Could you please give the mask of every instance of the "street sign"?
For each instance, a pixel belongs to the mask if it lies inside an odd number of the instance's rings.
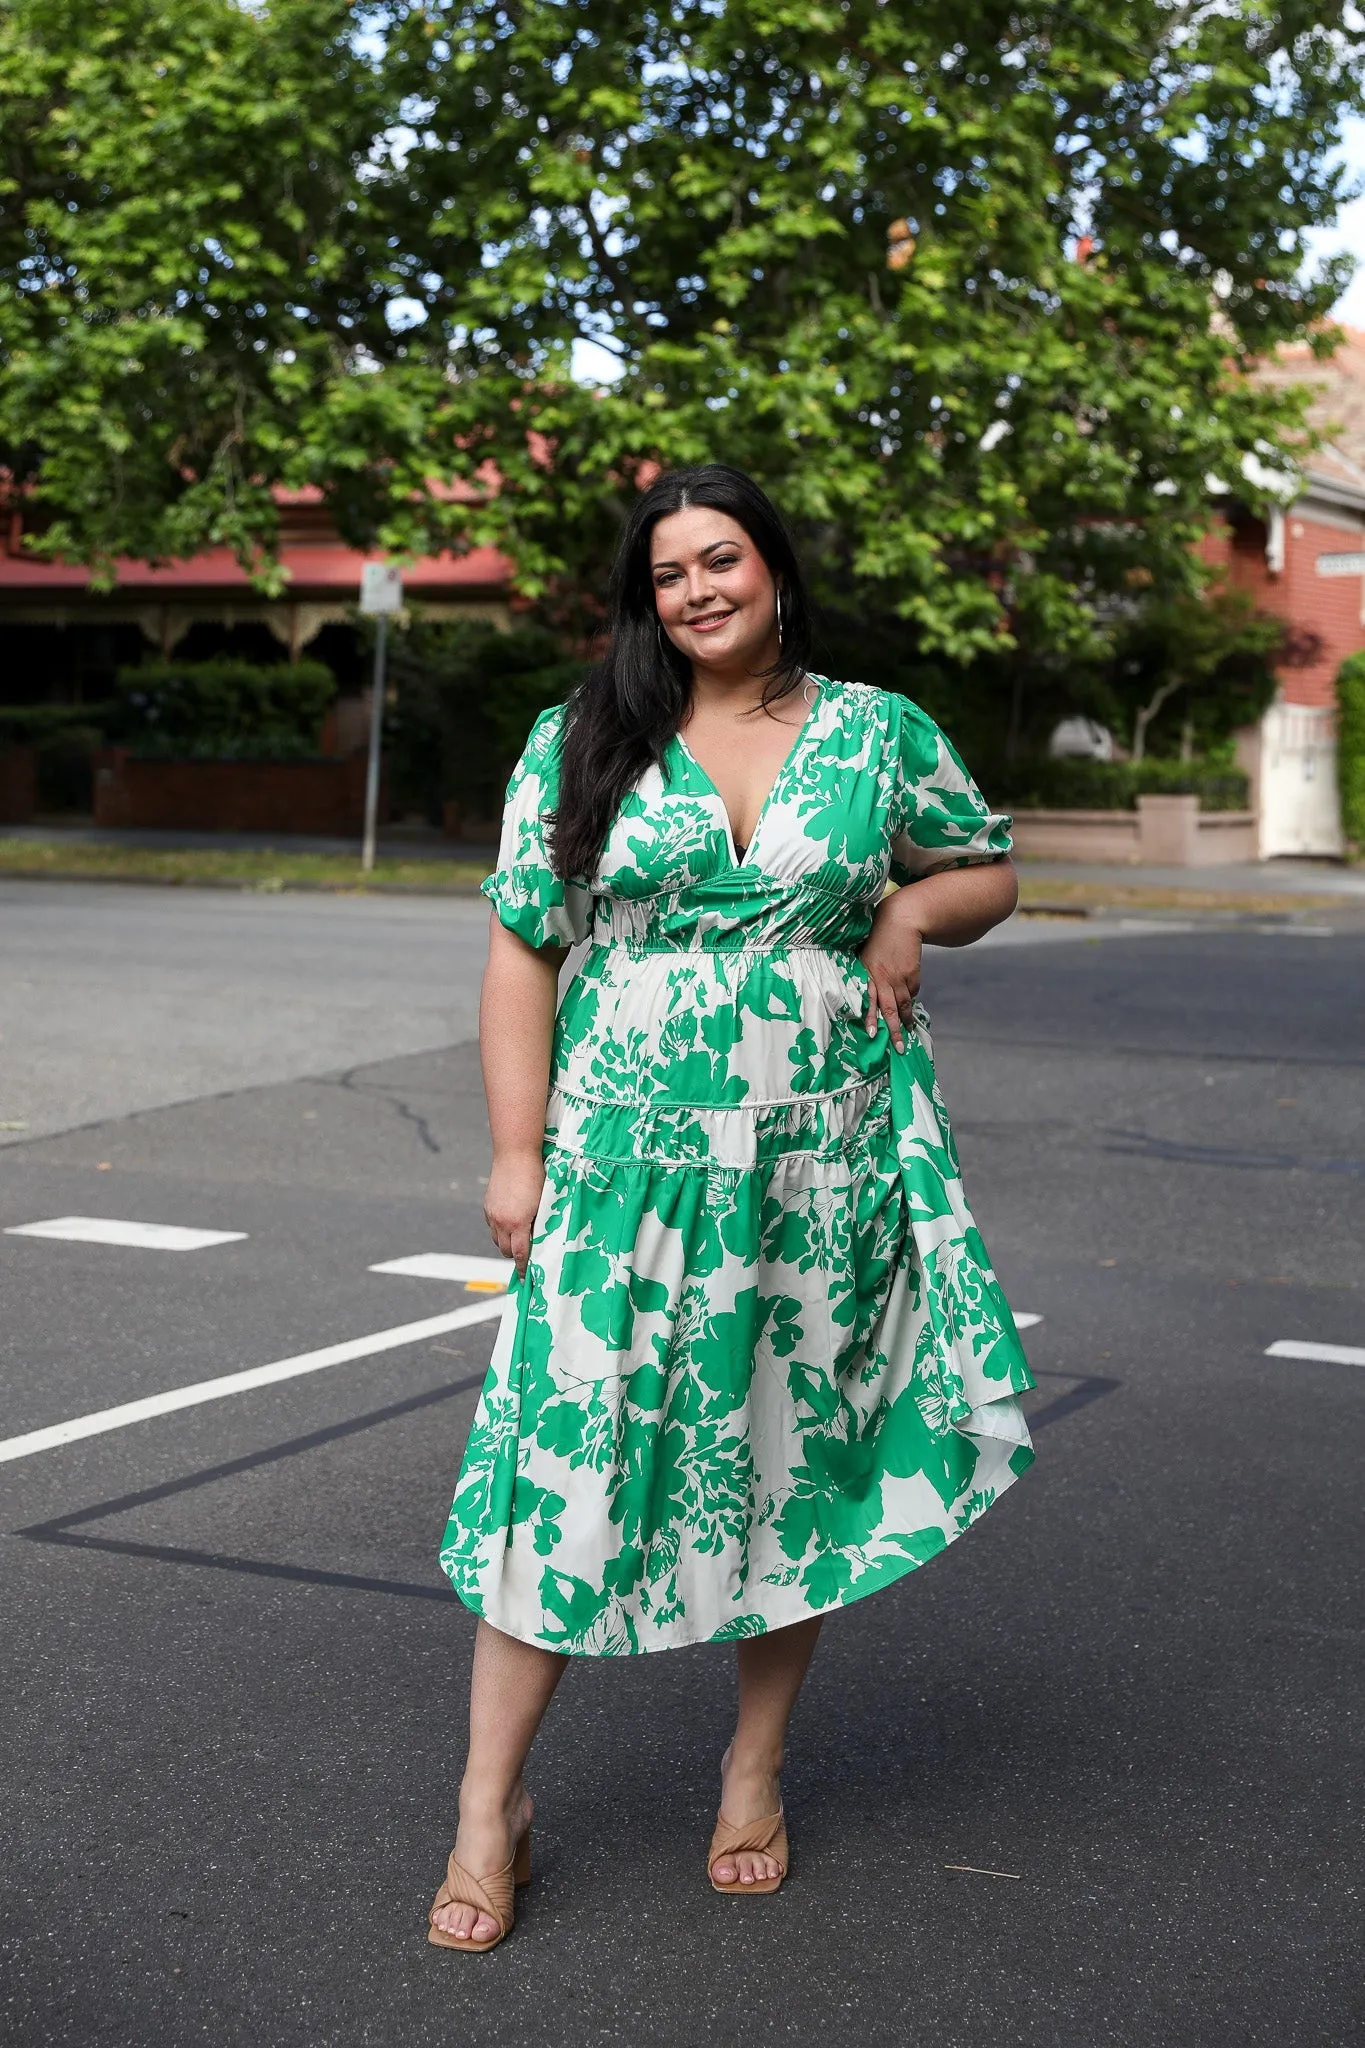
[[[360,608],[363,616],[390,617],[398,614],[402,608],[402,577],[400,568],[384,562],[366,562],[362,569]]]
[[[386,640],[388,621],[402,611],[402,578],[400,568],[385,562],[366,562],[362,568],[360,607],[362,614],[377,619],[362,849],[362,869],[372,871],[375,858],[383,716],[386,684]]]

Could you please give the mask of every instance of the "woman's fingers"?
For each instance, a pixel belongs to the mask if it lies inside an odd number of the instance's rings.
[[[904,986],[886,982],[879,985],[878,992],[881,1011],[886,1020],[893,1044],[898,1052],[904,1052],[902,1008],[909,1001]]]
[[[502,1257],[512,1260],[516,1267],[519,1277],[524,1278],[528,1263],[534,1218],[521,1222],[509,1222],[505,1219],[494,1220],[486,1215],[489,1230],[498,1251]]]
[[[904,1021],[913,1003],[916,988],[909,980],[873,975],[870,979],[866,1024],[869,1035],[875,1035],[881,1019],[885,1018],[892,1041],[898,1051],[904,1051]]]

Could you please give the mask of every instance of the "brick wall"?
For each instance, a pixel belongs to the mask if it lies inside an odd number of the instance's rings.
[[[1365,647],[1362,605],[1365,595],[1360,576],[1327,578],[1316,573],[1319,554],[1353,552],[1365,548],[1361,524],[1307,509],[1291,508],[1285,520],[1285,567],[1273,575],[1265,564],[1266,526],[1260,520],[1244,520],[1210,535],[1203,548],[1205,558],[1227,568],[1231,582],[1249,591],[1258,608],[1284,618],[1306,643],[1314,635],[1319,645],[1311,656],[1286,662],[1280,673],[1285,702],[1324,709],[1335,705],[1335,677],[1343,659]]]
[[[360,752],[341,759],[288,762],[153,761],[132,759],[124,749],[106,749],[95,755],[94,812],[96,825],[119,827],[267,832],[285,835],[356,836],[362,831],[367,757]],[[381,822],[387,819],[387,790],[385,777],[381,781],[379,814]]]
[[[32,747],[0,747],[0,823],[27,823],[33,819],[37,804],[36,755]]]

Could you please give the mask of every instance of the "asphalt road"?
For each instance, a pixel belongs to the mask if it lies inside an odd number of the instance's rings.
[[[1013,1301],[1031,1312],[1038,1464],[980,1526],[931,1566],[831,1620],[797,1716],[787,1782],[795,1865],[775,1900],[717,1899],[703,1870],[732,1690],[727,1653],[703,1649],[570,1671],[535,1756],[537,1874],[511,1940],[485,1959],[429,1950],[423,1922],[451,1837],[472,1622],[442,1587],[434,1554],[491,1336],[486,1323],[1,1464],[0,1662],[8,1710],[0,2039],[10,2048],[98,2042],[313,2048],[767,2042],[1155,2048],[1339,2048],[1365,2029],[1360,1957],[1361,1367],[1265,1357],[1277,1338],[1365,1348],[1365,934],[1345,927],[1317,939],[1291,930],[1119,933],[1103,944],[1008,943],[932,960],[926,989],[973,1204]],[[0,1159],[0,1226],[79,1213],[247,1233],[240,1240],[184,1254],[0,1235],[0,1438],[473,1303],[460,1286],[369,1271],[412,1252],[488,1250],[478,1208],[487,1150],[468,1014],[448,1013],[435,1050],[402,1042],[419,1011],[440,1010],[474,940],[462,906],[318,902],[230,902],[259,973],[239,1011],[236,1081],[213,1070],[197,1098],[140,1108],[146,1063],[116,1047],[104,1083],[119,1112],[46,1137],[19,1133]],[[67,1010],[60,1058],[98,1060],[120,993],[170,975],[205,1030],[227,946],[217,897],[174,894]],[[346,1014],[335,1066],[285,1045],[266,1011],[274,978],[296,991],[310,959]],[[90,907],[38,885],[6,891],[0,935],[42,906],[53,973],[75,975],[60,933]],[[41,1082],[52,997],[10,1006],[1,1053]]]
[[[476,1033],[478,984],[486,948],[488,909],[479,898],[361,897],[0,881],[0,1143],[147,1108],[403,1053],[432,1049]]]

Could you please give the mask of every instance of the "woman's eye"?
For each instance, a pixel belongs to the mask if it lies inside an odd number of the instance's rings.
[[[725,571],[735,566],[738,558],[733,556],[714,558],[710,566],[713,571]]]

